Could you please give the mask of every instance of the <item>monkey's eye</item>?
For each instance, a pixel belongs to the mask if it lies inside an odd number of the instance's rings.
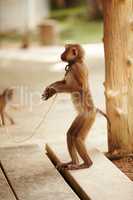
[[[72,52],[75,57],[77,54],[77,53],[76,49],[72,49]]]

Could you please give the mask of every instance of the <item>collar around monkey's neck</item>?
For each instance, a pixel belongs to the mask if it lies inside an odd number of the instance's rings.
[[[72,65],[76,63],[76,60],[71,60],[73,61],[69,61],[65,68],[66,74],[71,70]]]
[[[71,66],[77,62],[77,59],[75,59],[68,62],[69,67],[70,66]]]

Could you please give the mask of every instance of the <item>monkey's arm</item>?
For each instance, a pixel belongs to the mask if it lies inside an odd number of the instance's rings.
[[[67,82],[64,78],[62,81],[58,81],[50,85],[49,87],[54,89],[56,92],[57,93],[70,93],[75,91],[73,87],[67,84]]]
[[[59,93],[70,93],[74,91],[72,88],[72,87],[69,86],[64,79],[63,80],[55,82],[48,86],[45,90],[42,96],[42,99],[45,100],[46,100],[53,96],[54,94]]]

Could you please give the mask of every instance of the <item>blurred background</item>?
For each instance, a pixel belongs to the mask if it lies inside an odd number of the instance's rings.
[[[64,43],[80,43],[86,51],[86,62],[88,63],[90,74],[90,81],[91,89],[95,104],[105,112],[105,108],[104,89],[103,85],[104,79],[104,53],[102,40],[103,36],[103,30],[102,7],[100,0],[20,0],[0,0],[0,93],[2,93],[5,88],[14,88],[14,97],[7,109],[8,111],[15,121],[15,125],[11,126],[7,120],[5,127],[0,127],[0,146],[20,145],[24,143],[34,143],[43,144],[47,142],[60,142],[65,141],[66,133],[76,115],[69,95],[62,94],[57,96],[54,106],[52,107],[45,120],[43,122],[42,120],[49,109],[51,107],[52,99],[47,102],[41,102],[41,95],[45,87],[52,82],[63,78],[66,63],[60,62],[60,55],[64,49]],[[88,144],[99,148],[104,151],[107,150],[106,120],[99,116],[98,116],[89,136]],[[38,127],[41,120],[42,124]]]
[[[67,42],[89,43],[100,42],[102,39],[103,30],[102,23],[102,5],[100,0],[76,0],[72,1],[68,0],[25,0],[21,1],[17,0],[0,0],[0,40],[1,46],[6,45],[10,45],[14,46],[20,44],[25,47],[31,44],[33,45],[37,45],[41,44],[45,45],[56,44],[63,44]]]

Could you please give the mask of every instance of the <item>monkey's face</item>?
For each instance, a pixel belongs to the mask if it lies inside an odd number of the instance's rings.
[[[61,55],[61,60],[66,62],[70,62],[76,60],[78,56],[78,50],[75,45],[66,45],[65,50]]]
[[[13,96],[13,89],[6,89],[3,94],[5,97],[6,101],[8,101],[12,100]]]

